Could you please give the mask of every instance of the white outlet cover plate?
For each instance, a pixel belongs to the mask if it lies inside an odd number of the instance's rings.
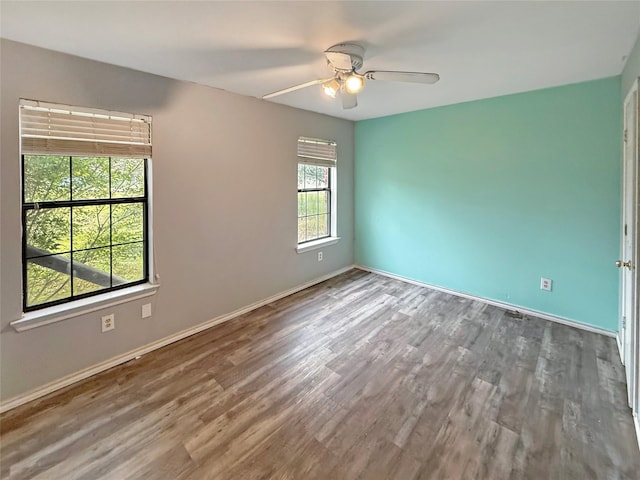
[[[141,314],[142,318],[147,318],[152,316],[152,310],[151,303],[147,303],[142,305],[142,309]]]
[[[102,316],[102,321],[101,323],[102,327],[102,331],[103,333],[114,329],[115,327],[115,318],[114,314],[109,314],[111,315]]]
[[[541,277],[540,284],[540,288],[541,290],[550,291],[552,290],[552,280],[547,278]]]

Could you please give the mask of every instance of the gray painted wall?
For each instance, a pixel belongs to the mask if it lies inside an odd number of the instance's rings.
[[[193,84],[186,83],[4,40],[1,47],[0,268],[0,321],[1,398],[5,400],[118,355],[268,297],[353,263],[353,123]],[[141,300],[20,333],[15,332],[8,324],[21,316],[20,162],[19,157],[18,102],[20,97],[46,101],[152,115],[154,124],[153,169],[155,253],[162,286],[153,300],[153,318],[140,319]],[[338,233],[342,238],[338,244],[324,248],[324,261],[319,263],[315,252],[296,254],[296,141],[300,135],[337,140],[339,149],[338,184]],[[100,315],[113,311],[116,315],[116,330],[100,334]]]
[[[636,78],[640,77],[640,34],[639,34],[633,47],[626,61],[621,78],[621,90],[623,102],[633,83]]]

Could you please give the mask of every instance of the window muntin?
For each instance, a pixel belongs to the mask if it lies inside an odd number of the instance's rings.
[[[148,232],[147,159],[136,158],[22,154],[23,178],[23,311],[30,311],[146,282],[148,278]]]
[[[331,194],[331,183],[332,167],[299,163],[298,168],[298,244],[302,244],[331,236],[331,207],[332,203]]]

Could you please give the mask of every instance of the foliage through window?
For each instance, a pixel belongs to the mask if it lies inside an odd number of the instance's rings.
[[[23,309],[28,311],[62,303],[146,282],[149,278],[148,257],[148,164],[151,152],[150,119],[102,111],[74,110],[68,107],[21,100],[23,264]]]

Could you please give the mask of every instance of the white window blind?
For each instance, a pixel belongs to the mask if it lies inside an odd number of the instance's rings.
[[[151,117],[146,116],[69,106],[21,99],[20,104],[21,144],[23,154],[48,154],[94,156],[115,156],[131,158],[150,158],[152,153],[151,130]]]
[[[336,142],[326,140],[302,137],[298,138],[298,150],[297,154],[300,158],[299,163],[304,163],[321,166],[335,167],[337,162],[337,146]]]

